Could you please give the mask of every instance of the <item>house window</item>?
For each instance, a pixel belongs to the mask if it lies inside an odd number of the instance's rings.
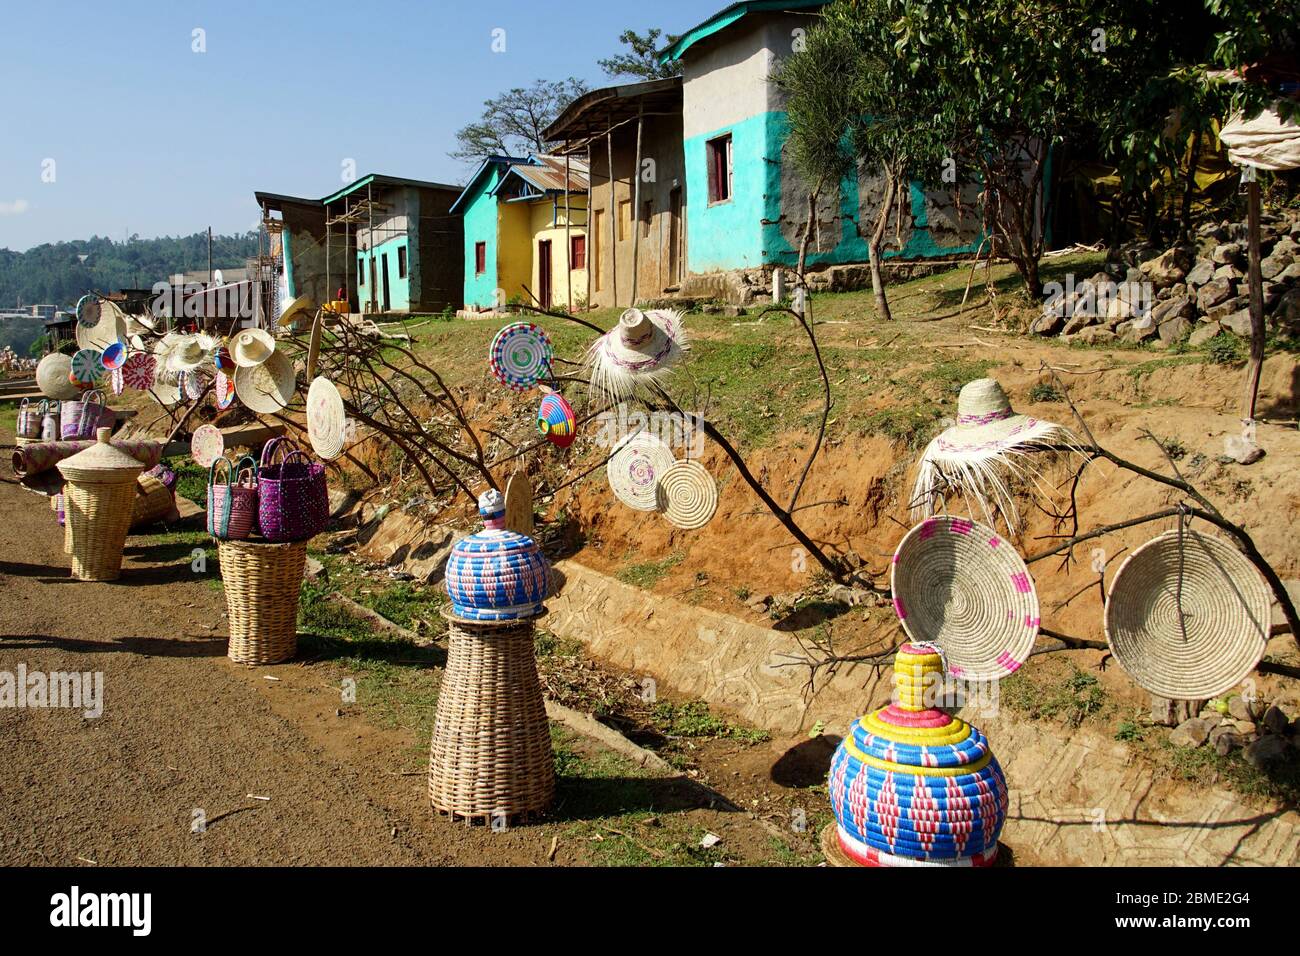
[[[475,245],[475,275],[483,275],[486,271],[486,242],[477,242]]]
[[[585,236],[571,236],[570,264],[573,269],[586,269],[586,249]]]
[[[726,202],[732,198],[732,137],[729,133],[706,142],[706,150],[708,166],[708,190],[710,203]]]
[[[407,278],[407,248],[403,246],[398,248],[397,253],[397,258],[398,278]]]
[[[632,209],[631,200],[623,200],[619,202],[618,211],[618,240],[622,241],[628,238],[631,233],[631,221]]]
[[[365,262],[363,258],[357,262],[358,278],[358,287],[364,287],[365,283]]]
[[[642,213],[641,217],[642,229],[642,238],[649,238],[653,213],[653,200],[644,200],[642,206]]]

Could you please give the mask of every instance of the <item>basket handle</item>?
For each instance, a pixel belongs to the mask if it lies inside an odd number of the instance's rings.
[[[256,481],[259,468],[258,463],[252,455],[244,455],[234,464],[232,469],[235,473],[235,479],[234,483],[236,487],[256,488]],[[245,473],[250,476],[251,484],[245,485],[244,480]]]
[[[102,408],[104,404],[104,397],[102,393],[99,389],[89,389],[83,396],[83,403],[88,406],[93,401],[98,403]]]
[[[210,490],[217,482],[217,467],[223,463],[228,466],[226,481],[227,487],[230,486],[234,477],[234,464],[227,456],[222,455],[214,459],[210,466],[208,486]]]
[[[281,436],[273,439],[266,443],[262,451],[260,461],[260,465],[263,469],[274,462],[274,456],[284,447],[296,448],[293,442],[286,437]]]

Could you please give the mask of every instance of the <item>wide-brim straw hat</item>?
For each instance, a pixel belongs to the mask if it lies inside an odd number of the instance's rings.
[[[48,398],[60,400],[71,400],[77,397],[79,389],[68,380],[71,373],[71,357],[61,353],[52,353],[40,359],[36,371],[36,379],[39,390]]]
[[[670,309],[644,311],[632,308],[623,312],[617,326],[597,339],[588,350],[586,362],[592,389],[615,401],[620,401],[630,396],[638,385],[657,379],[679,364],[687,347],[681,313]]]
[[[950,674],[966,680],[998,679],[1014,672],[1027,661],[1040,626],[1039,605],[1035,587],[1025,564],[1013,546],[993,530],[963,517],[940,516],[929,518],[912,528],[899,544],[892,561],[891,583],[895,610],[911,641],[931,643],[941,649]]]
[[[1010,527],[1018,525],[1017,509],[1008,482],[1016,476],[1035,481],[1042,466],[1028,458],[1031,452],[1046,447],[1078,448],[1078,441],[1068,428],[1015,411],[1002,387],[995,379],[986,378],[969,381],[959,392],[957,421],[930,442],[921,456],[911,502],[914,520],[933,512],[936,497],[950,492],[963,498],[991,524],[999,512]]]
[[[114,302],[102,298],[99,302],[95,324],[84,324],[78,320],[75,329],[75,336],[80,349],[93,349],[101,352],[114,342],[127,339],[127,325],[126,316]]]
[[[690,530],[702,527],[710,521],[717,509],[718,499],[716,481],[698,461],[684,460],[675,462],[659,477],[656,492],[656,503],[659,511],[665,519],[678,528]]]
[[[1225,539],[1186,529],[1173,529],[1152,539],[1128,555],[1111,582],[1105,612],[1105,633],[1115,659],[1141,688],[1167,699],[1200,700],[1219,696],[1244,681],[1263,656],[1271,625],[1271,594],[1259,570]]]
[[[637,432],[622,439],[607,464],[607,477],[612,491],[619,500],[635,510],[654,511],[658,506],[657,488],[659,479],[674,464],[675,458],[669,446],[656,436],[645,432]]]
[[[308,295],[300,295],[289,303],[279,317],[278,322],[279,326],[286,326],[291,324],[299,317],[307,314],[315,308],[314,300]]]
[[[251,368],[264,363],[275,353],[276,347],[274,338],[263,329],[244,329],[235,335],[231,343],[230,352],[235,365],[240,368]]]
[[[178,336],[171,341],[166,353],[166,363],[169,370],[175,372],[191,372],[211,363],[213,359],[213,354],[218,344],[216,339],[205,334],[200,334]]]
[[[309,388],[306,401],[306,414],[309,439],[313,449],[319,457],[325,460],[332,460],[340,455],[344,445],[346,429],[346,415],[343,402],[336,386],[327,378],[317,377],[312,382]]]
[[[268,414],[283,410],[292,399],[296,390],[295,370],[291,361],[283,353],[273,352],[266,360],[256,365],[239,367],[235,374],[236,393],[241,403],[254,412]]]

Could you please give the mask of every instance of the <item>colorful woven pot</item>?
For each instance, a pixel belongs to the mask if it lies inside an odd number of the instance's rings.
[[[492,489],[479,497],[479,511],[484,520],[484,529],[463,539],[455,545],[446,565],[445,580],[454,615],[467,620],[501,621],[534,617],[542,612],[542,603],[549,594],[550,575],[549,566],[536,543],[529,537],[506,529],[504,500],[499,492]]]
[[[1005,820],[1008,800],[1005,779],[984,735],[977,729],[937,708],[925,706],[925,689],[942,684],[943,659],[928,647],[905,643],[895,657],[896,701],[869,714],[854,723],[832,758],[828,783],[840,852],[856,863],[871,866],[918,865],[989,866],[996,856],[998,838]]]

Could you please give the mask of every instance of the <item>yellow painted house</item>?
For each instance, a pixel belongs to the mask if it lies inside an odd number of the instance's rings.
[[[525,158],[488,156],[451,209],[464,215],[465,254],[464,303],[467,309],[486,310],[517,302],[555,309],[578,309],[587,299],[587,241],[586,237],[588,170],[585,162],[572,158],[567,161],[561,157],[542,155]]]

